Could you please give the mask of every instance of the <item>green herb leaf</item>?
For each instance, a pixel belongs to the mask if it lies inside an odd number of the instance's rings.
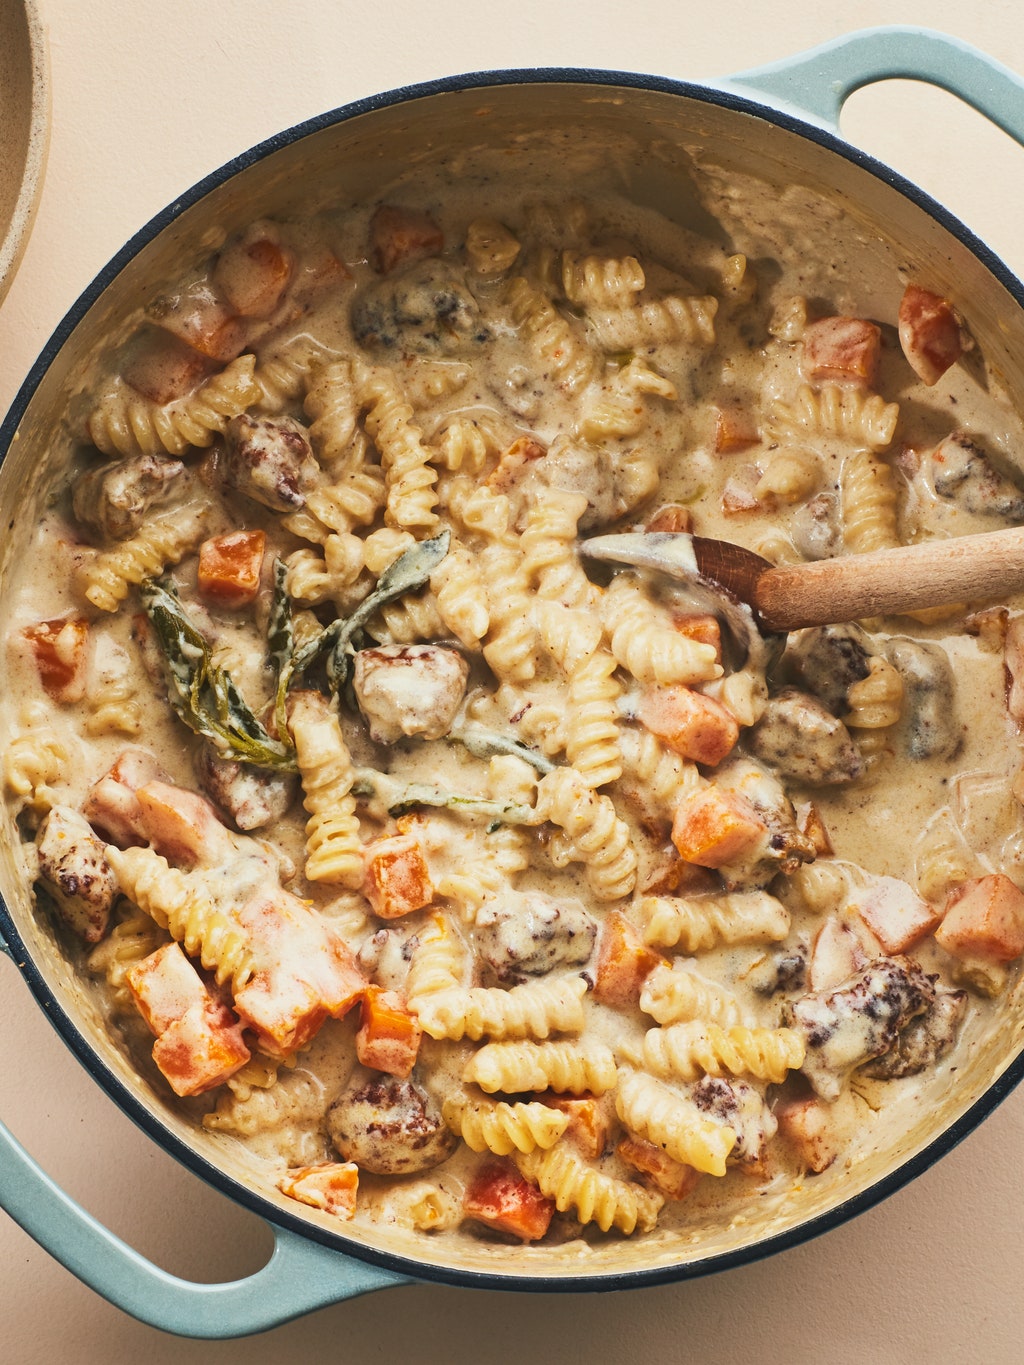
[[[534,809],[522,803],[487,799],[462,793],[445,791],[422,783],[402,784],[389,776],[372,769],[362,768],[356,770],[351,792],[358,797],[378,803],[392,816],[396,817],[422,806],[445,809],[469,816],[482,816],[498,824],[535,824],[537,819]]]
[[[333,693],[337,694],[347,681],[351,667],[352,641],[355,635],[382,606],[410,592],[425,586],[434,570],[447,554],[450,543],[450,532],[446,529],[437,537],[418,543],[403,554],[381,575],[375,588],[359,605],[349,618],[336,620],[292,657],[285,688],[289,687],[308,670],[325,659],[328,682]]]
[[[496,755],[510,755],[520,758],[542,774],[552,772],[556,765],[544,755],[520,742],[511,736],[477,727],[451,728],[445,739],[462,744],[474,757],[486,759]]]
[[[196,733],[212,741],[224,757],[262,767],[291,771],[297,769],[292,745],[273,738],[250,709],[228,673],[212,661],[208,643],[189,618],[174,591],[150,580],[140,586],[141,598],[167,663],[169,703],[184,723]]]

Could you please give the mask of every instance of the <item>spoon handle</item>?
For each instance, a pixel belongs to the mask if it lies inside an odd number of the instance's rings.
[[[775,632],[909,611],[954,602],[989,600],[1024,588],[1024,526],[997,531],[802,564],[773,566],[759,576],[753,602],[764,625]]]

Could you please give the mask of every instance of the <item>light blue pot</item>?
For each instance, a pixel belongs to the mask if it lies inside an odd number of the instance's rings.
[[[276,1247],[266,1267],[244,1280],[216,1285],[190,1283],[165,1273],[105,1229],[58,1188],[5,1129],[0,1126],[0,1205],[51,1254],[94,1290],[143,1322],[186,1337],[225,1338],[258,1332],[322,1306],[417,1278],[493,1288],[540,1290],[618,1289],[705,1274],[760,1257],[810,1238],[865,1209],[914,1177],[960,1140],[1008,1094],[1024,1073],[1019,1041],[991,1067],[991,1078],[978,1099],[966,1098],[947,1124],[898,1165],[822,1214],[718,1256],[671,1265],[633,1267],[629,1247],[621,1250],[621,1262],[596,1274],[524,1276],[412,1260],[355,1243],[349,1235],[334,1236],[276,1207],[213,1166],[182,1142],[94,1048],[52,961],[30,950],[31,934],[13,908],[23,896],[12,889],[8,905],[0,905],[0,946],[19,967],[30,989],[72,1050],[120,1106],[154,1138],[203,1178],[263,1215],[271,1225]],[[30,421],[32,403],[75,348],[88,348],[103,331],[103,298],[108,287],[138,288],[150,278],[136,259],[161,234],[170,239],[207,195],[218,192],[229,207],[258,170],[273,177],[278,153],[309,145],[339,126],[370,116],[422,123],[424,112],[485,89],[496,101],[504,88],[532,87],[532,99],[561,87],[570,101],[615,86],[626,104],[647,95],[726,112],[742,126],[783,132],[889,187],[944,240],[950,234],[980,274],[1019,310],[1024,304],[1024,287],[953,217],[890,170],[845,143],[837,134],[840,111],[853,90],[896,76],[924,81],[955,93],[1024,145],[1024,81],[992,59],[955,39],[923,29],[892,27],[859,32],[775,64],[729,77],[715,86],[698,86],[620,73],[555,70],[486,73],[405,89],[340,109],[273,138],[202,182],[143,229],[97,278],[64,320],[30,375],[0,431],[0,449],[16,465],[15,432]]]

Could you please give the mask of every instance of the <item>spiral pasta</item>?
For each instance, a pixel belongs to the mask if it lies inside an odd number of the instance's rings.
[[[628,1072],[621,1075],[615,1097],[617,1114],[628,1129],[665,1150],[673,1159],[708,1174],[721,1177],[726,1174],[726,1161],[738,1137],[732,1128],[708,1118],[697,1109],[696,1105],[644,1072]]]
[[[573,1208],[581,1223],[595,1223],[603,1232],[615,1227],[628,1236],[636,1230],[651,1231],[656,1226],[658,1215],[664,1202],[663,1196],[634,1183],[615,1178],[586,1163],[575,1151],[565,1145],[557,1145],[546,1152],[534,1152],[517,1156],[516,1161],[523,1174],[537,1184],[543,1194],[554,1201],[561,1213]]]
[[[465,1037],[475,1041],[485,1036],[496,1038],[546,1038],[553,1032],[580,1032],[584,1023],[582,1000],[587,984],[579,977],[563,979],[543,979],[506,990],[482,987],[443,990],[415,999],[416,1008],[422,1028],[431,1038],[460,1040]]]
[[[109,456],[164,453],[181,456],[191,447],[206,447],[226,431],[229,422],[259,400],[261,391],[254,379],[255,355],[243,354],[185,398],[159,405],[134,392],[123,380],[117,379],[99,399],[86,421],[87,437],[100,451]]]
[[[550,1148],[562,1135],[570,1120],[567,1114],[538,1102],[518,1103],[496,1102],[464,1095],[447,1097],[442,1103],[442,1115],[446,1124],[475,1152],[488,1151],[499,1156]]]
[[[782,903],[766,892],[756,891],[690,899],[679,897],[652,896],[643,898],[638,905],[645,924],[645,940],[649,945],[661,947],[678,947],[689,953],[705,951],[719,944],[751,943],[780,941],[786,937],[790,928],[790,915]]]
[[[188,874],[170,866],[154,849],[133,847],[121,850],[107,847],[106,857],[117,878],[122,893],[163,928],[208,970],[213,971],[219,984],[230,981],[233,990],[239,990],[252,976],[254,967],[246,936],[226,912],[217,908],[209,898],[200,873]]]
[[[639,1000],[640,1008],[662,1025],[694,1020],[701,1020],[727,1028],[744,1023],[741,1007],[735,994],[717,982],[703,977],[689,964],[677,959],[673,964],[661,963],[650,972],[643,982]]]
[[[715,319],[719,301],[713,296],[690,296],[670,294],[658,299],[637,303],[632,306],[609,309],[591,308],[587,315],[588,326],[600,348],[610,352],[623,351],[663,345],[678,341],[708,347],[715,342]]]
[[[207,508],[199,507],[177,513],[174,520],[148,521],[133,537],[120,543],[114,548],[91,557],[81,567],[78,578],[79,588],[88,600],[101,611],[116,612],[131,588],[160,573],[169,565],[177,563],[196,547],[204,534]]]
[[[633,303],[636,295],[644,288],[646,281],[643,268],[634,256],[604,257],[593,255],[582,255],[573,251],[563,251],[561,261],[561,284],[564,295],[572,303],[580,307],[613,309],[627,307]]]
[[[693,683],[718,678],[722,673],[713,645],[687,637],[662,620],[648,596],[633,576],[619,573],[613,578],[601,602],[601,616],[609,635],[611,651],[618,663],[641,682],[662,684]]]
[[[529,337],[538,364],[554,379],[562,384],[570,392],[581,386],[589,377],[592,367],[592,358],[589,350],[575,332],[567,319],[562,316],[548,298],[523,276],[516,276],[507,284],[505,297],[513,323]]]
[[[429,926],[419,934],[412,950],[409,970],[404,989],[411,1008],[416,1009],[421,998],[461,988],[466,954],[461,941],[444,916],[435,914]]]
[[[406,528],[425,535],[432,534],[438,526],[436,485],[437,473],[431,464],[432,455],[412,421],[413,409],[405,399],[394,372],[384,367],[370,367],[359,361],[353,368],[353,378],[360,407],[365,410],[364,423],[380,454],[387,490],[385,518],[388,525]]]
[[[597,898],[604,901],[618,900],[630,893],[636,883],[637,857],[632,845],[628,825],[616,814],[614,805],[608,797],[592,791],[581,774],[570,767],[561,767],[544,776],[538,785],[537,816],[556,825],[566,835],[551,851],[556,862],[580,861],[584,864],[589,885]]]
[[[860,389],[831,384],[816,390],[807,385],[801,386],[792,404],[779,401],[772,405],[766,416],[763,433],[770,439],[783,439],[794,434],[835,437],[873,451],[884,450],[891,444],[899,416],[899,406],[894,403],[887,403],[880,395],[868,393]]]
[[[490,628],[490,615],[486,585],[476,560],[465,546],[456,541],[451,544],[447,554],[431,575],[430,583],[439,616],[445,627],[452,632],[467,649],[477,649]]]
[[[734,1025],[727,1028],[700,1020],[690,1020],[647,1032],[636,1060],[645,1070],[658,1077],[669,1079],[675,1077],[692,1082],[702,1074],[714,1075],[751,1075],[773,1084],[781,1084],[790,1070],[796,1070],[803,1064],[805,1047],[803,1037],[789,1028],[767,1029]]]
[[[313,419],[309,429],[309,438],[320,462],[333,465],[346,459],[350,452],[358,414],[351,364],[348,359],[339,359],[321,367],[309,387],[304,400],[305,413]]]
[[[326,1142],[321,1128],[324,1100],[322,1083],[308,1071],[296,1071],[278,1079],[270,1088],[250,1087],[244,1098],[227,1089],[220,1094],[214,1109],[203,1117],[203,1125],[207,1130],[247,1139],[257,1152],[263,1149],[274,1152],[289,1165],[308,1165],[323,1160],[326,1153]]]
[[[591,602],[596,592],[583,570],[575,546],[579,521],[588,507],[586,495],[555,489],[543,489],[529,508],[520,543],[523,551],[523,571],[533,584],[539,597],[556,601],[567,607],[586,608]]]
[[[617,1080],[615,1059],[611,1049],[597,1040],[585,1041],[562,1040],[550,1042],[517,1041],[488,1043],[473,1054],[463,1069],[463,1080],[475,1083],[488,1093],[501,1092],[513,1094],[528,1091],[550,1090],[578,1095],[588,1092],[599,1095],[615,1087]]]
[[[363,883],[364,864],[355,799],[351,794],[354,772],[351,759],[337,716],[329,710],[326,700],[319,693],[303,692],[294,696],[289,717],[289,727],[295,744],[296,756],[304,792],[304,806],[311,816],[306,825],[306,855],[305,874],[308,880],[345,886],[356,889]]]
[[[844,461],[841,483],[844,545],[849,553],[863,553],[890,548],[900,544],[897,522],[897,492],[892,470],[885,462],[868,452],[855,452]]]

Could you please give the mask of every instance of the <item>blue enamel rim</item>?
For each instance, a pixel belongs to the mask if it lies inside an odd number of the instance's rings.
[[[26,984],[56,1030],[87,1071],[123,1111],[163,1149],[213,1187],[263,1219],[332,1250],[407,1277],[465,1287],[533,1292],[598,1292],[646,1287],[692,1279],[752,1263],[816,1238],[880,1203],[923,1173],[969,1135],[1024,1080],[1024,1052],[1020,1053],[966,1112],[928,1146],[867,1189],[833,1209],[747,1247],[693,1262],[635,1271],[609,1271],[588,1277],[549,1275],[522,1277],[449,1268],[382,1252],[341,1235],[335,1235],[287,1212],[222,1172],[167,1130],[134,1092],[109,1070],[46,984],[0,896],[0,931]],[[66,313],[32,367],[0,428],[0,463],[4,460],[31,398],[53,360],[91,306],[136,254],[185,211],[231,178],[308,135],[385,108],[426,98],[500,86],[548,84],[631,88],[682,97],[754,117],[806,138],[866,171],[905,196],[966,246],[1023,308],[1024,285],[970,229],[934,199],[890,167],[845,142],[826,129],[729,90],[629,72],[567,68],[490,70],[420,83],[363,99],[310,119],[272,136],[210,173],[154,217],[109,261]]]

